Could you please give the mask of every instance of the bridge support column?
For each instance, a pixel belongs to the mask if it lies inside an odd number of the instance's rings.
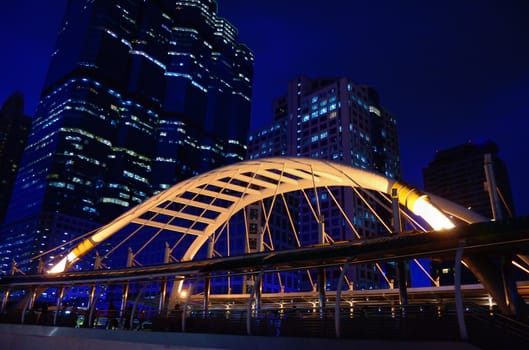
[[[254,286],[251,290],[251,291],[248,302],[247,309],[247,316],[246,321],[247,335],[252,335],[251,328],[252,305],[253,304],[254,296],[256,296],[256,293],[259,288],[257,287],[261,285],[261,279],[263,272],[264,271],[260,271],[255,278],[254,282]],[[257,313],[257,299],[256,301],[256,315]]]
[[[182,333],[186,333],[186,322],[188,305],[195,286],[195,285],[198,281],[198,279],[195,279],[189,286],[187,294],[183,305],[181,317],[181,329]]]
[[[335,332],[336,338],[340,338],[341,336],[341,295],[344,277],[349,266],[349,264],[347,263],[343,265],[339,280],[338,280],[336,292],[335,303],[335,313],[334,317],[335,325]]]
[[[26,311],[31,310],[33,310],[36,298],[37,298],[38,293],[37,288],[34,288],[31,292],[27,297],[28,298],[25,304],[22,312],[21,321],[22,325],[24,323]]]
[[[324,318],[325,306],[325,301],[326,281],[325,268],[319,268],[317,277],[319,300],[319,314],[320,318]],[[318,243],[322,245],[325,241],[325,235],[324,216],[320,214],[318,217]],[[316,191],[316,193],[316,199],[318,196]]]
[[[408,303],[407,288],[407,267],[408,263],[402,260],[397,262],[397,276],[399,288],[399,302],[401,307],[401,311],[403,318],[405,315],[405,310]],[[394,228],[396,234],[402,232],[402,220],[400,212],[399,202],[398,197],[398,192],[397,188],[392,188],[391,193],[392,205]]]
[[[209,307],[209,300],[211,289],[211,282],[209,276],[206,276],[204,283],[204,289],[203,308],[203,317],[206,318],[208,317]]]
[[[137,305],[140,299],[143,295],[144,291],[147,286],[147,283],[144,283],[134,301],[130,316],[130,320],[129,329],[133,330],[134,318],[135,313],[137,308]],[[141,324],[139,324],[139,329],[141,329]]]
[[[255,280],[254,289],[255,287],[255,312],[254,314],[256,318],[258,317],[261,309],[261,305],[262,285],[262,272],[258,279]]]
[[[320,318],[324,318],[325,306],[326,297],[325,290],[326,282],[325,269],[323,268],[319,268],[318,271],[318,281],[317,279],[318,284],[319,304],[319,314]]]
[[[158,315],[161,316],[166,315],[169,310],[166,311],[167,285],[167,277],[163,276],[161,280],[160,293],[158,307]],[[171,249],[168,242],[165,242],[164,257],[164,263],[167,264],[170,262],[171,258]]]
[[[29,303],[28,308],[29,310],[33,310],[35,305],[36,300],[39,294],[37,288],[35,288],[32,293]]]
[[[26,303],[25,301],[24,306],[22,311],[21,320],[21,324],[24,324],[25,316],[26,312],[29,308],[30,303],[31,304],[34,293],[35,294],[34,290],[30,295],[26,296],[27,298]]]
[[[122,298],[120,308],[120,318],[122,318],[122,319],[126,317],[126,312],[129,290],[130,286],[128,281],[126,281],[124,286],[123,289]],[[124,320],[125,322],[127,321],[125,320]]]
[[[454,286],[455,291],[456,311],[461,339],[466,340],[468,339],[468,335],[464,318],[464,314],[463,301],[461,287],[461,268],[463,252],[464,242],[461,242],[458,249],[456,253],[455,263]]]
[[[496,257],[495,262],[491,261],[490,257],[475,254],[469,255],[467,254],[464,260],[470,270],[489,292],[496,303],[499,309],[503,314],[513,316],[525,316],[529,312],[528,307],[518,293],[515,281],[512,274],[511,254],[506,254]]]
[[[406,307],[408,303],[407,288],[407,265],[408,265],[406,261],[397,261],[397,270],[399,289],[399,301],[403,315],[404,316]]]
[[[167,278],[163,277],[161,282],[159,299],[158,308],[158,315],[162,317],[165,313],[166,304],[167,288]]]
[[[92,326],[93,312],[95,308],[96,301],[95,294],[96,290],[96,286],[92,285],[90,289],[88,305],[89,314],[88,315],[88,319],[85,319],[84,323],[84,327],[86,327],[91,328]]]
[[[55,311],[54,313],[53,324],[55,327],[56,323],[59,310],[60,312],[63,296],[64,298],[65,288],[65,287],[60,287],[57,299]]]
[[[203,318],[207,318],[209,310],[209,301],[211,290],[211,280],[209,276],[209,275],[205,277],[204,286],[203,312]],[[212,259],[214,254],[214,245],[215,239],[214,235],[210,235],[208,239],[208,246],[207,257],[208,259]]]
[[[11,291],[10,289],[7,289],[4,294],[2,300],[1,308],[0,309],[0,313],[2,313],[6,311],[6,308],[7,304]]]

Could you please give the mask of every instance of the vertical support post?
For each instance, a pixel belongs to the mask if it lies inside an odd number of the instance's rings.
[[[124,318],[125,316],[126,309],[129,290],[129,281],[125,281],[120,308],[120,318]],[[127,267],[132,267],[133,265],[134,259],[134,255],[132,250],[129,246],[127,260]]]
[[[207,275],[205,278],[204,285],[204,289],[203,308],[203,317],[206,318],[207,318],[209,311],[209,299],[211,288],[210,279]]]
[[[252,288],[249,298],[247,308],[247,316],[246,321],[247,335],[252,335],[251,330],[251,316],[252,306],[254,295],[256,291],[255,285],[260,285],[261,277],[264,271],[260,271],[258,275],[255,278],[254,288]]]
[[[29,310],[33,310],[34,308],[35,303],[37,298],[37,292],[38,294],[37,288],[34,288],[34,289],[31,296],[28,307]]]
[[[31,304],[32,300],[31,300],[33,297],[33,292],[32,295],[29,295],[27,300],[24,304],[23,310],[22,311],[21,320],[21,324],[24,324],[25,316],[27,309],[28,311],[28,306]]]
[[[94,270],[99,270],[103,267],[102,258],[99,254],[97,250],[96,253],[94,265]]]
[[[460,243],[456,253],[455,264],[454,287],[455,291],[456,311],[461,339],[466,340],[468,339],[468,336],[466,326],[464,319],[464,314],[462,293],[461,288],[461,264],[463,253],[464,241],[460,241]]]
[[[7,304],[11,291],[10,289],[7,289],[4,294],[3,297],[1,306],[0,311],[0,313],[2,313],[7,310],[6,309]]]
[[[167,294],[167,281],[165,277],[163,277],[162,280],[161,284],[159,300],[158,311],[158,315],[161,316],[163,315],[165,307],[165,302]]]
[[[134,318],[134,316],[137,306],[138,303],[143,294],[146,287],[148,283],[144,283],[138,294],[135,299],[133,305],[131,312],[130,319],[129,329],[132,330],[133,330]],[[139,324],[140,329],[141,328],[141,324]]]
[[[406,261],[397,261],[397,276],[399,287],[399,302],[401,306],[401,310],[403,317],[405,314],[405,310],[408,303],[407,290],[407,284]],[[402,232],[402,221],[400,213],[398,197],[398,192],[396,188],[393,188],[391,193],[394,228],[394,233],[398,234],[398,233]]]
[[[122,319],[125,315],[126,307],[128,298],[129,288],[129,283],[130,282],[126,281],[124,286],[123,291],[121,303],[120,308],[120,316]]]
[[[209,277],[210,276],[205,276],[204,287],[203,310],[203,318],[207,318],[209,310],[209,300],[211,289],[211,281]],[[214,248],[214,239],[215,239],[214,235],[210,235],[208,239],[208,243],[207,258],[209,259],[213,258]]]
[[[318,283],[319,305],[319,317],[322,318],[324,317],[325,307],[325,286],[326,282],[325,269],[323,268],[319,268],[318,271]]]
[[[14,276],[17,271],[18,271],[17,263],[14,258],[13,260],[12,258],[12,263],[10,271],[10,275],[13,276]]]
[[[167,279],[164,275],[161,280],[160,293],[158,307],[158,316],[162,316],[166,307],[167,287]],[[168,242],[165,242],[164,257],[164,263],[167,264],[170,262],[171,256],[171,249]]]
[[[39,258],[38,268],[37,270],[38,274],[43,274],[45,269],[45,265],[43,259],[41,258],[43,257]]]
[[[255,295],[255,318],[259,317],[260,310],[261,306],[262,283],[262,272],[255,281],[254,285]]]
[[[404,261],[398,261],[397,264],[397,272],[399,284],[399,300],[403,313],[405,313],[405,309],[408,303],[407,288],[407,279],[406,262]]]
[[[318,271],[317,281],[318,285],[319,303],[319,318],[323,318],[325,310],[325,289],[326,283],[325,268],[319,268]],[[324,219],[323,215],[319,214],[318,217],[318,243],[323,245],[324,241],[325,232]],[[316,196],[317,198],[317,191]]]
[[[88,305],[89,314],[88,317],[88,322],[85,322],[86,327],[87,327],[91,328],[92,324],[93,311],[95,308],[95,304],[96,304],[95,300],[95,296],[96,286],[94,285],[92,285],[90,289]]]
[[[349,266],[349,264],[347,263],[343,265],[339,280],[338,281],[336,292],[335,305],[335,315],[334,319],[335,323],[335,332],[336,338],[340,338],[341,336],[341,316],[340,312],[341,306],[341,295],[343,282],[345,275],[346,272]]]
[[[484,166],[486,181],[485,185],[487,190],[488,191],[492,214],[494,220],[499,220],[503,219],[500,200],[496,189],[497,187],[493,166],[492,161],[492,157],[490,153],[484,154]]]
[[[54,314],[53,323],[54,327],[56,325],[58,313],[61,308],[62,300],[64,296],[65,289],[63,285],[62,287],[59,288],[59,291],[57,299],[56,306]]]
[[[199,279],[195,279],[190,285],[188,289],[188,291],[182,310],[182,316],[181,314],[182,320],[181,318],[182,333],[185,333],[186,329],[186,322],[187,310],[190,299],[193,292],[194,287],[198,280]]]

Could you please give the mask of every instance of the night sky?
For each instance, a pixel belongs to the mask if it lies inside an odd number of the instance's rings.
[[[507,162],[518,216],[529,215],[529,193],[524,181],[529,169],[529,13],[529,1],[449,0],[445,1],[343,0],[219,0],[219,13],[239,29],[239,40],[247,44],[256,54],[252,115],[252,130],[266,126],[271,122],[273,99],[285,93],[288,81],[303,73],[310,78],[347,76],[359,84],[371,85],[379,91],[382,104],[397,117],[404,180],[422,189],[422,170],[433,158],[435,151],[472,141],[479,142],[491,139],[499,145],[501,158]],[[65,8],[66,0],[4,0],[0,14],[0,35],[2,46],[0,73],[0,100],[1,104],[14,90],[20,90],[26,97],[26,114],[33,115],[37,104],[56,36]]]

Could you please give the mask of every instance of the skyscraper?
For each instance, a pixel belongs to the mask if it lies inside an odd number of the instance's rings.
[[[0,110],[0,222],[1,224],[6,213],[24,148],[31,125],[31,118],[24,114],[24,100],[23,95],[19,92],[15,92],[5,101]]]
[[[467,143],[436,152],[433,160],[423,170],[424,190],[443,197],[470,209],[488,218],[493,218],[491,195],[496,195],[499,204],[497,215],[503,218],[514,217],[514,206],[506,164],[498,155],[499,149],[493,141],[486,141],[481,143]],[[495,193],[489,193],[489,186],[495,182]]]
[[[481,143],[475,143],[469,142],[436,152],[433,160],[423,170],[423,178],[425,191],[438,195],[459,204],[488,218],[493,218],[493,207],[496,218],[506,219],[515,215],[514,206],[506,164],[498,155],[500,149],[493,141],[486,141]],[[454,265],[452,261],[433,261],[431,269],[434,275],[439,276],[441,284],[453,284]],[[464,269],[462,277],[463,283],[475,283],[476,279],[469,270]]]
[[[358,85],[347,78],[311,79],[301,76],[289,82],[287,94],[274,101],[274,118],[271,126],[251,134],[249,138],[248,155],[249,159],[253,159],[272,156],[300,156],[327,159],[380,173],[392,178],[400,178],[400,164],[396,120],[394,116],[382,107],[377,91],[370,87]],[[376,236],[384,232],[376,219],[350,189],[332,188],[332,193],[339,203],[343,203],[344,210],[358,228],[359,233],[364,237]],[[318,195],[325,224],[325,231],[335,240],[355,239],[355,235],[351,228],[343,222],[342,216],[333,205],[329,205],[331,198],[322,190]],[[288,199],[288,206],[298,225],[300,240],[305,244],[319,243],[317,222],[311,219],[311,211],[304,208],[292,211],[305,200],[299,196],[291,195]],[[379,273],[371,266],[355,266],[350,275],[355,282],[355,288],[378,287],[381,283]],[[295,242],[286,232],[291,229],[288,220],[284,220],[284,215],[280,214],[269,223],[278,237],[275,243],[278,248],[294,246]],[[307,281],[301,276],[286,276],[285,289],[297,290],[306,288]],[[336,284],[337,275],[327,280],[330,285]],[[315,195],[312,191],[311,195],[314,202]],[[277,208],[280,213],[285,208]]]
[[[17,195],[11,202],[2,234],[7,240],[0,247],[0,257],[4,270],[11,257],[26,263],[35,255],[101,225],[156,193],[188,177],[218,166],[243,159],[245,152],[245,139],[249,124],[253,53],[243,44],[236,42],[237,30],[227,20],[217,17],[217,3],[213,0],[148,1],[134,0],[102,1],[73,0],[69,2],[43,89],[15,188]]]

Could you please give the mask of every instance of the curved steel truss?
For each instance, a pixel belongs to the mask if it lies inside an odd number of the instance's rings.
[[[63,271],[84,255],[128,225],[134,224],[141,228],[151,228],[154,232],[167,231],[193,238],[181,260],[192,260],[198,251],[216,231],[221,230],[233,215],[251,204],[267,199],[273,199],[289,192],[341,186],[357,189],[368,190],[395,196],[402,207],[421,217],[435,230],[450,228],[454,226],[451,216],[469,223],[486,220],[484,218],[458,205],[434,196],[427,196],[414,188],[403,183],[372,172],[329,161],[305,158],[268,158],[250,161],[246,161],[216,169],[177,184],[145,201],[94,232],[71,250],[68,255],[50,269],[50,273]],[[167,247],[169,257],[173,247]],[[145,241],[151,240],[156,233]]]

